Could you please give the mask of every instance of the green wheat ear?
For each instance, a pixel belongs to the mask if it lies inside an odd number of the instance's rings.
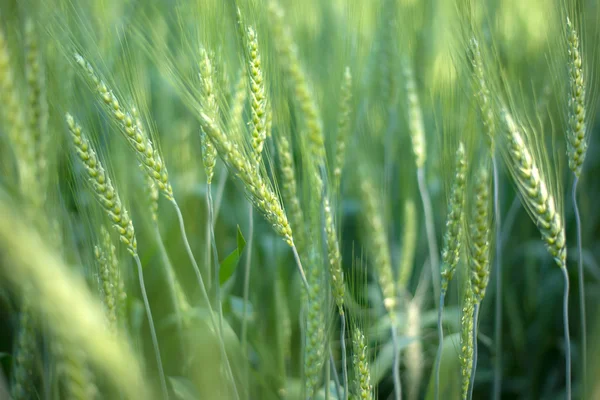
[[[578,178],[580,175],[588,146],[586,135],[586,95],[584,77],[583,63],[581,54],[579,37],[575,28],[572,24],[569,18],[567,18],[568,48],[569,88],[569,97],[568,101],[569,109],[568,115],[567,146],[567,151],[569,162],[569,167]]]
[[[124,109],[119,101],[107,85],[96,73],[92,65],[88,62],[79,54],[75,54],[74,57],[76,63],[84,73],[89,82],[110,115],[126,138],[129,145],[135,152],[138,159],[142,164],[146,172],[155,182],[168,200],[173,201],[173,191],[169,181],[167,169],[157,149],[155,149],[151,139],[143,129],[142,125],[135,119],[135,107],[130,110]]]
[[[129,252],[133,255],[137,255],[137,243],[132,222],[127,211],[122,204],[120,198],[97,155],[95,151],[91,146],[89,140],[83,132],[81,126],[77,124],[71,114],[67,113],[66,118],[68,128],[79,159],[85,167],[89,182],[96,198],[107,214],[119,236],[120,240],[126,245]]]
[[[502,116],[507,138],[507,151],[509,158],[509,166],[521,194],[522,200],[529,211],[540,232],[548,250],[555,260],[559,267],[566,267],[566,251],[565,234],[561,215],[557,209],[556,199],[553,194],[549,192],[548,183],[538,164],[538,160],[533,156],[524,138],[525,128],[519,125],[508,111],[504,109]]]
[[[373,400],[373,387],[371,383],[371,376],[369,362],[369,356],[368,349],[365,337],[363,333],[358,326],[353,326],[352,343],[353,356],[352,360],[355,374],[354,379],[354,383],[357,399],[364,400]]]
[[[444,244],[442,254],[443,267],[441,275],[441,286],[442,294],[446,293],[449,284],[452,279],[459,260],[463,237],[462,219],[464,208],[464,199],[466,182],[467,164],[465,148],[462,142],[460,142],[455,157],[456,162],[455,173],[448,204],[448,214],[446,224],[446,231],[444,237]]]

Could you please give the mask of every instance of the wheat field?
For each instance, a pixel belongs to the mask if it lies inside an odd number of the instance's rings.
[[[600,118],[600,2],[589,0],[0,0],[0,400],[53,399],[278,399],[345,400],[600,399],[600,213],[595,200],[600,197]]]

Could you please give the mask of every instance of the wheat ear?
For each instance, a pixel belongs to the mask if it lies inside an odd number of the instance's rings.
[[[471,376],[473,367],[474,351],[474,298],[470,282],[467,281],[463,302],[461,321],[460,346],[460,354],[459,356],[461,368],[461,387],[462,399],[465,400],[469,399]]]
[[[258,39],[256,31],[250,26],[246,31],[248,62],[250,93],[251,117],[250,122],[252,153],[252,157],[257,168],[260,163],[264,144],[267,135],[266,126],[266,100],[265,87],[258,43]]]
[[[358,327],[354,327],[353,330],[352,340],[353,350],[353,363],[355,375],[355,382],[354,382],[357,398],[361,400],[373,400],[373,387],[371,383],[371,377],[369,363],[369,358],[368,349],[364,334],[362,332]]]
[[[119,235],[120,240],[126,245],[127,249],[136,262],[141,291],[145,306],[154,348],[163,397],[168,399],[168,392],[156,333],[144,283],[142,267],[137,251],[137,243],[132,222],[127,211],[123,206],[117,193],[101,162],[98,158],[87,137],[71,115],[67,113],[66,118],[68,128],[78,157],[84,166],[92,189],[96,198],[113,224],[113,227]]]
[[[467,167],[467,163],[464,144],[460,142],[457,149],[455,159],[455,172],[448,203],[448,210],[442,257],[441,287],[438,309],[438,346],[434,371],[435,375],[434,392],[434,396],[435,400],[439,399],[439,378],[443,344],[443,339],[442,320],[445,296],[450,282],[452,279],[459,260],[462,243],[462,230],[464,203],[464,196],[466,180]]]
[[[285,23],[283,10],[276,1],[270,0],[268,8],[272,23],[273,35],[275,39],[276,50],[281,65],[292,88],[298,105],[303,116],[306,133],[309,145],[309,150],[314,158],[317,165],[324,165],[326,157],[322,122],[315,96],[309,84],[309,81],[299,59],[297,47],[293,40],[289,26]]]
[[[334,189],[338,192],[341,182],[342,173],[345,162],[347,142],[349,138],[350,132],[351,102],[352,104],[352,76],[349,67],[346,67],[343,78],[340,97],[341,98],[338,121],[338,128],[336,138],[335,156],[333,169],[334,185]]]
[[[25,120],[24,110],[16,83],[15,74],[13,70],[12,62],[5,33],[0,28],[0,100],[2,104],[1,113],[9,139],[12,143],[18,166],[20,186],[23,195],[31,204],[35,206],[39,204],[38,197],[41,192],[37,190],[36,169],[37,164],[35,158],[35,145],[28,125]]]
[[[98,389],[94,381],[94,377],[87,362],[85,352],[78,348],[67,342],[61,342],[60,338],[56,338],[54,343],[51,344],[53,353],[57,360],[57,367],[59,376],[63,376],[66,398],[70,400],[92,400],[98,397],[99,393]]]
[[[27,119],[32,138],[32,142],[35,147],[35,155],[37,178],[42,192],[41,196],[43,197],[47,187],[49,179],[49,172],[47,154],[47,150],[49,138],[48,131],[48,106],[46,98],[45,75],[44,67],[38,42],[38,36],[32,19],[27,19],[24,26],[25,50],[25,76],[28,88],[27,105],[28,114]]]

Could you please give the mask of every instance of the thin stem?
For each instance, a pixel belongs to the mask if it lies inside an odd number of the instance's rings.
[[[176,317],[176,322],[181,345],[181,351],[182,357],[185,353],[183,342],[183,321],[175,287],[175,276],[173,267],[163,242],[158,225],[155,225],[154,231],[159,250],[164,266],[166,274],[172,301]]]
[[[399,348],[397,332],[397,327],[394,323],[391,328],[394,355],[393,366],[393,376],[395,399],[400,400],[402,396],[402,391],[400,377],[400,352]]]
[[[564,277],[563,311],[563,323],[565,347],[565,362],[566,396],[566,400],[571,400],[571,349],[569,327],[568,301],[569,293],[569,281],[568,272],[565,266],[560,267]]]
[[[438,298],[440,291],[440,284],[438,279],[439,275],[439,266],[438,247],[435,232],[434,216],[430,197],[425,180],[425,173],[424,168],[419,168],[417,171],[418,185],[423,206],[424,212],[426,230],[428,241],[430,264],[434,289],[434,295]]]
[[[344,395],[344,397],[347,390],[347,382],[344,388],[344,393],[341,392],[341,385],[335,364],[335,360],[333,356],[333,353],[331,349],[331,346],[329,346],[329,354],[331,369],[333,373],[333,378],[335,383],[336,393],[338,399],[342,399],[342,395]]]
[[[211,185],[208,185],[207,192],[207,205],[209,218],[210,234],[212,253],[212,257],[214,265],[215,275],[214,280],[215,288],[216,306],[218,314],[219,330],[220,336],[223,337],[223,319],[222,302],[220,290],[220,266],[214,233],[213,206],[211,190]]]
[[[582,235],[580,214],[577,201],[577,186],[579,178],[575,175],[573,183],[572,191],[573,207],[576,221],[577,239],[578,261],[578,273],[579,295],[580,316],[582,349],[582,379],[583,393],[582,398],[586,399],[587,371],[587,337],[586,318],[585,295],[585,287],[583,266]]]
[[[249,300],[250,273],[252,253],[253,234],[254,228],[253,208],[252,203],[249,202],[249,225],[248,240],[246,246],[246,258],[243,281],[243,293],[242,316],[241,337],[242,351],[246,358],[248,354],[247,349],[247,327],[248,323],[247,316],[247,304]],[[249,372],[247,367],[246,370],[246,381],[249,382]]]
[[[438,338],[438,347],[436,355],[435,365],[434,370],[434,399],[439,400],[440,371],[442,355],[443,345],[443,331],[442,322],[443,312],[445,293],[441,292],[439,297],[438,316],[437,326]]]
[[[343,399],[348,400],[349,393],[348,382],[347,358],[346,351],[345,331],[346,329],[345,314],[340,314],[341,324],[340,343],[342,355],[342,369],[344,385],[344,394]]]
[[[299,271],[304,285],[306,290],[308,291],[309,287],[301,262],[298,252],[294,244],[293,246],[292,244],[291,248]]]
[[[500,400],[502,378],[502,278],[502,240],[501,219],[499,195],[499,177],[496,156],[492,154],[493,174],[493,201],[495,224],[495,264],[496,282],[495,305],[495,357],[494,370],[493,393],[493,400]]]
[[[472,368],[469,385],[469,389],[468,400],[470,400],[473,398],[474,382],[476,373],[478,357],[478,332],[479,314],[480,304],[478,303],[474,305],[473,324],[473,357]]]
[[[149,325],[157,365],[163,399],[169,400],[168,390],[165,377],[155,328],[145,286],[141,262],[138,255],[134,253],[133,257],[137,266],[139,282],[142,296]]]
[[[196,261],[194,257],[186,235],[183,217],[180,209],[176,201],[173,198],[171,201],[178,217],[180,228],[186,251],[193,266],[201,290],[202,296],[207,306],[212,325],[217,329],[218,328],[210,302],[210,301],[203,279]],[[236,399],[239,399],[239,396],[231,367],[224,344],[222,335],[217,335],[220,349],[225,361],[227,370],[231,380]]]
[[[217,186],[217,190],[214,205],[214,219],[217,220],[222,202],[224,191],[226,185],[228,174],[228,169],[224,168],[222,173],[220,175],[219,180]]]

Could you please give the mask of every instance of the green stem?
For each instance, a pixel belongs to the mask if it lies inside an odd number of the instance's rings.
[[[572,192],[573,206],[576,222],[577,238],[578,262],[578,273],[579,295],[580,316],[582,349],[581,351],[582,355],[582,398],[586,399],[587,371],[587,335],[586,318],[585,295],[585,287],[583,265],[582,238],[581,221],[579,209],[577,201],[577,187],[579,178],[576,175],[573,182]]]
[[[242,317],[241,336],[242,350],[245,357],[248,357],[247,342],[247,328],[248,324],[247,311],[247,304],[249,300],[250,272],[251,266],[254,223],[252,203],[249,202],[249,225],[248,240],[246,246],[246,256],[243,281],[243,294]],[[248,366],[246,363],[246,382],[249,383],[249,373]]]
[[[214,231],[214,225],[213,204],[211,190],[211,185],[208,185],[207,190],[207,206],[209,218],[210,234],[210,240],[212,252],[212,257],[214,265],[215,277],[214,277],[216,304],[218,314],[219,334],[223,338],[223,317],[220,281],[220,265]]]
[[[215,320],[214,313],[211,306],[210,301],[203,279],[196,261],[193,255],[185,230],[184,220],[180,209],[177,203],[173,198],[171,201],[178,217],[180,228],[186,251],[194,269],[202,294],[203,299],[206,303],[212,325],[217,329],[220,329]],[[224,344],[222,335],[217,335],[221,353],[223,355],[226,365],[227,371],[231,380],[232,386],[235,394],[235,398],[239,400],[239,395],[231,367]]]
[[[397,325],[393,324],[391,328],[394,355],[393,366],[393,376],[395,399],[397,400],[401,400],[402,395],[402,391],[400,377],[400,352],[398,342]]]
[[[571,400],[571,349],[569,329],[569,317],[568,308],[569,300],[568,302],[569,292],[569,280],[567,268],[564,265],[560,267],[564,277],[563,311],[563,323],[565,347],[565,362],[566,396],[566,400]]]
[[[430,197],[425,180],[425,173],[424,168],[419,168],[417,171],[418,185],[423,206],[425,219],[425,224],[428,242],[430,265],[434,290],[434,295],[438,298],[440,291],[440,286],[438,278],[439,274],[439,263],[437,239],[436,240],[435,229],[434,216]]]
[[[344,394],[343,399],[348,400],[349,394],[348,381],[347,360],[346,349],[345,332],[346,328],[345,315],[341,313],[340,317],[341,321],[341,326],[340,341],[342,356],[342,369],[344,385]]]
[[[139,282],[142,296],[149,325],[151,336],[157,364],[161,388],[163,399],[168,400],[169,398],[167,386],[162,363],[156,332],[150,307],[144,282],[142,265],[138,255],[134,253],[133,257],[137,266]]]
[[[183,321],[175,287],[175,276],[172,264],[169,257],[163,242],[158,225],[155,225],[154,234],[155,232],[156,239],[164,266],[170,293],[176,317],[176,322],[181,345],[181,355],[186,355],[183,344]]]
[[[442,322],[445,292],[441,291],[439,299],[438,314],[437,326],[438,340],[438,347],[436,355],[435,365],[434,370],[434,399],[439,400],[440,369],[442,356],[443,344],[443,331]]]
[[[341,382],[340,382],[338,373],[335,365],[335,361],[332,350],[331,351],[331,346],[328,346],[329,349],[330,367],[333,373],[334,383],[335,381],[336,394],[338,399],[342,399],[343,394],[345,397],[345,393],[347,393],[347,382],[345,388],[344,386],[344,391],[342,394],[341,386]]]
[[[502,239],[501,220],[499,198],[499,177],[496,156],[492,154],[493,174],[493,201],[495,225],[495,259],[496,289],[495,298],[495,360],[494,367],[493,400],[500,400],[502,376],[502,262],[501,258],[502,252]]]

